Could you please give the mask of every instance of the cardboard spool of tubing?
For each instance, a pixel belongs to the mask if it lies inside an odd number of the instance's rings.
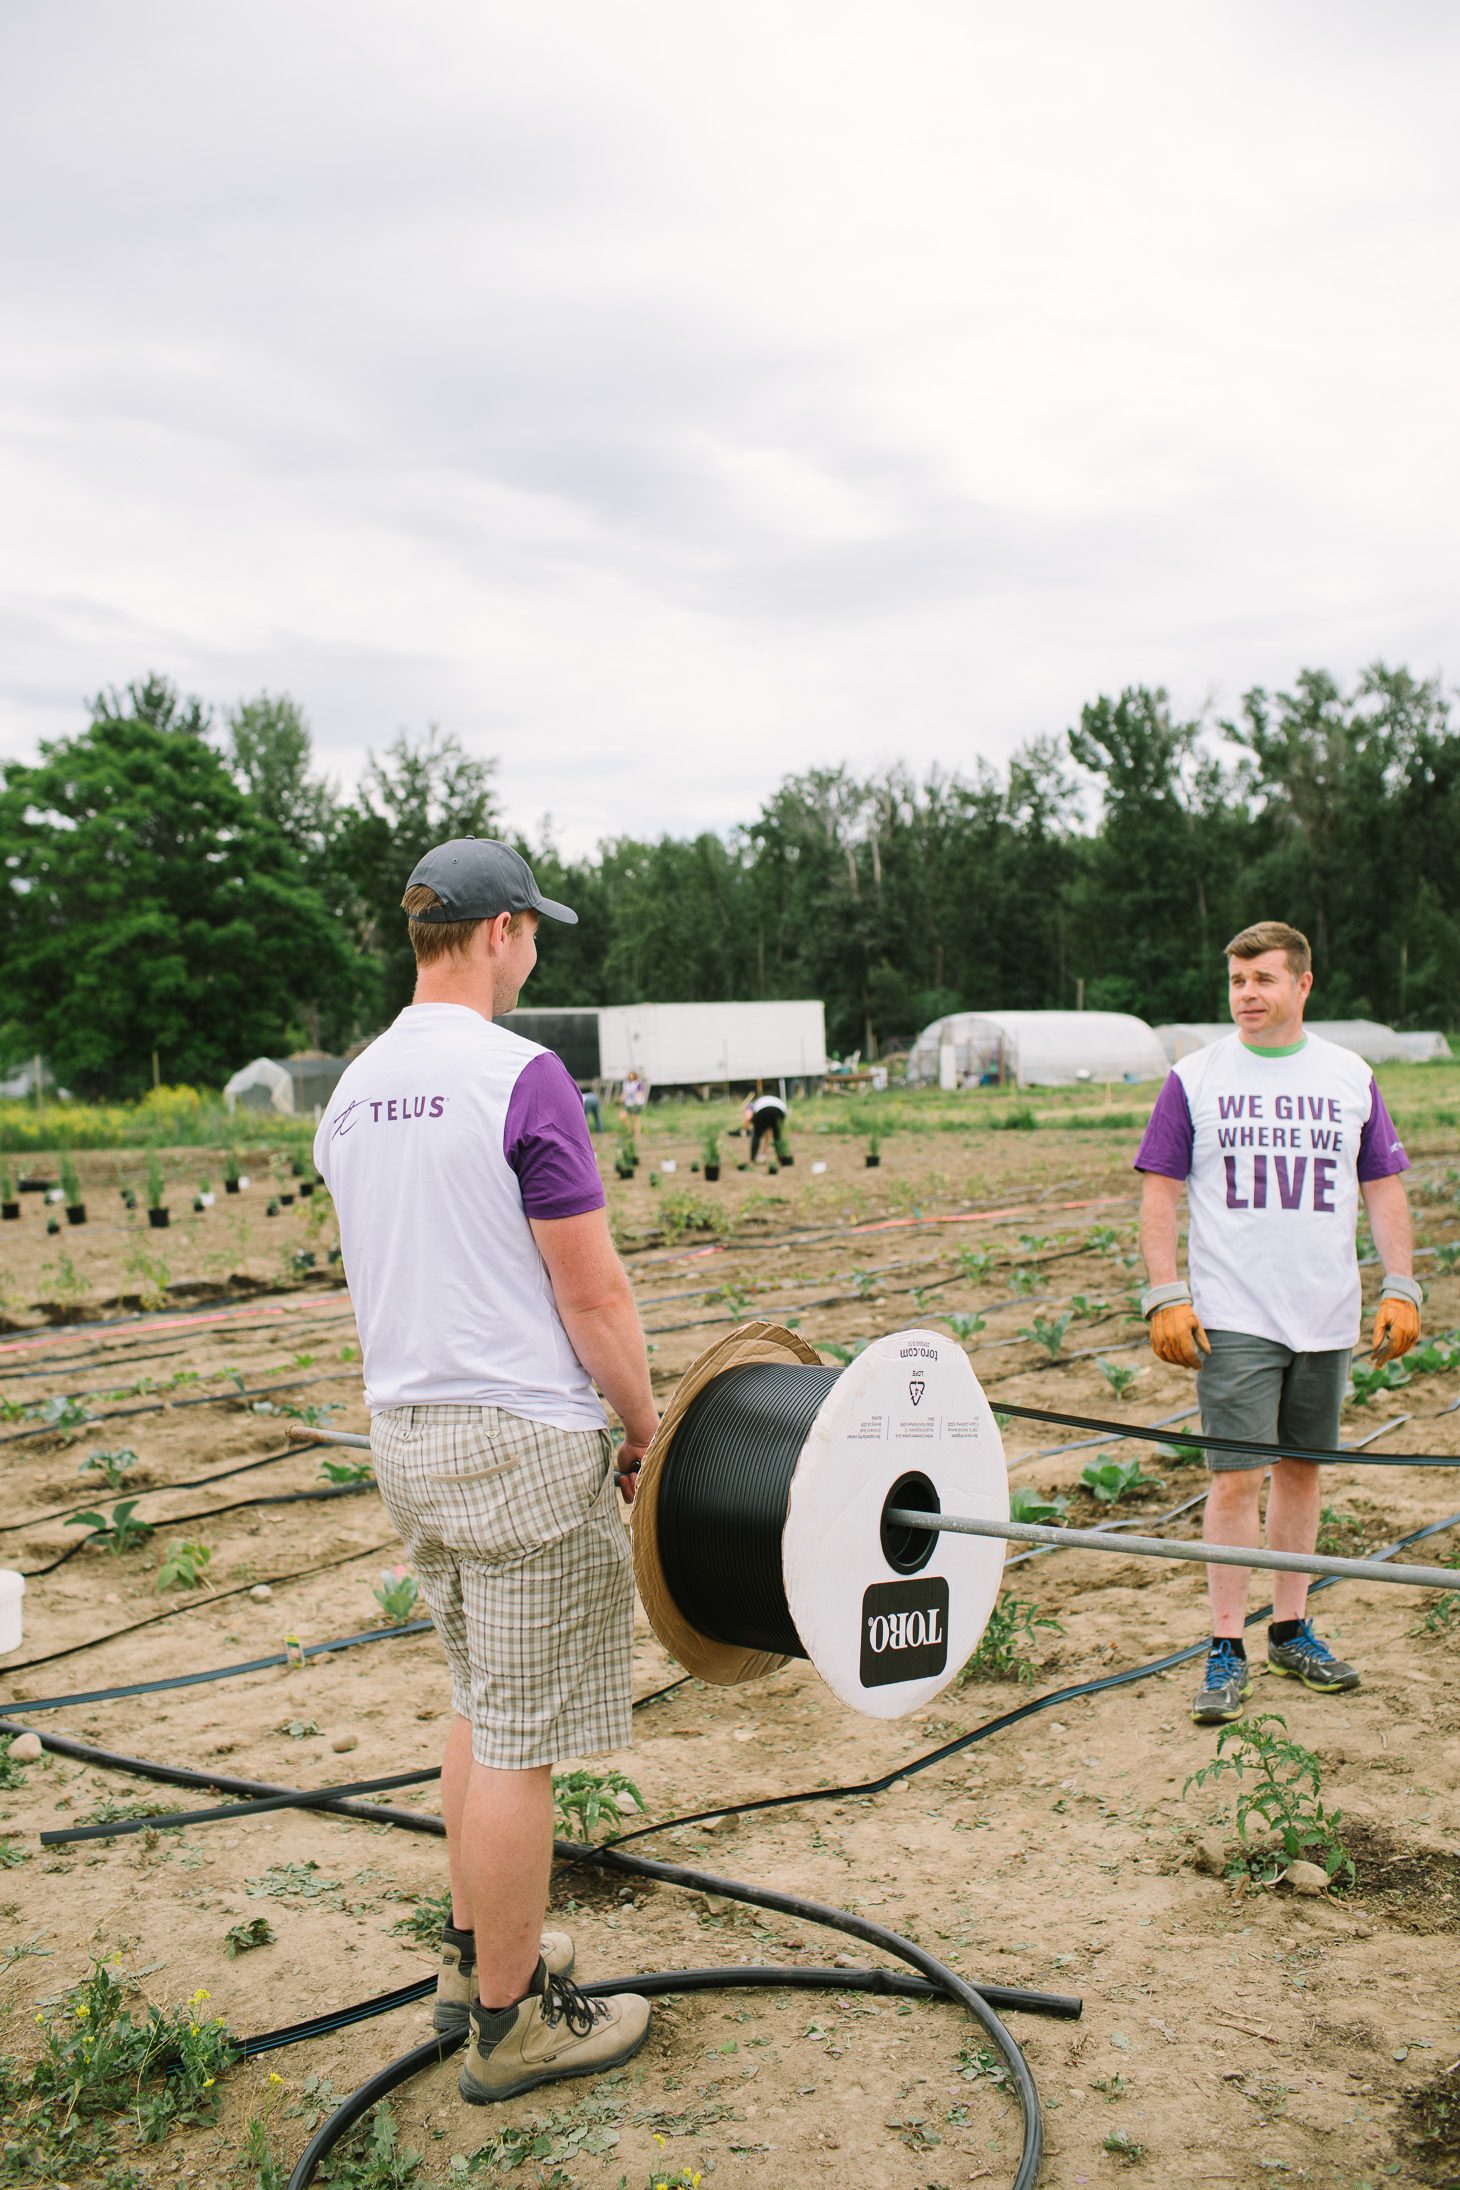
[[[766,1321],[743,1325],[699,1356],[677,1386],[641,1468],[633,1511],[633,1553],[638,1591],[656,1636],[683,1667],[708,1682],[738,1685],[805,1656],[840,1700],[866,1715],[889,1719],[919,1708],[947,1684],[976,1649],[997,1599],[1006,1549],[1003,1540],[892,1528],[882,1518],[888,1508],[951,1512],[1008,1522],[1007,1470],[998,1425],[963,1349],[944,1334],[912,1329],[876,1340],[847,1369],[832,1369],[797,1335]]]

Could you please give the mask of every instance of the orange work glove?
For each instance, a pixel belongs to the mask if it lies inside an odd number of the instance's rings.
[[[1155,1309],[1149,1320],[1151,1346],[1157,1357],[1171,1364],[1195,1370],[1200,1367],[1202,1356],[1211,1353],[1209,1340],[1193,1306],[1188,1302],[1179,1302]]]
[[[1385,1295],[1380,1302],[1374,1322],[1372,1335],[1373,1361],[1376,1366],[1401,1356],[1416,1344],[1421,1334],[1421,1317],[1419,1307],[1406,1298]]]

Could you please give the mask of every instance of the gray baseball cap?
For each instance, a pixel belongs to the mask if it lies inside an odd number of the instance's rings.
[[[406,887],[422,885],[432,888],[441,900],[441,906],[412,916],[431,925],[485,919],[528,910],[567,924],[577,924],[578,915],[567,906],[542,896],[528,863],[511,846],[496,840],[467,837],[450,840],[431,849],[417,862]]]

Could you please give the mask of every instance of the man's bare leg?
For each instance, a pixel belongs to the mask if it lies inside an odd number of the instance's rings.
[[[1321,1510],[1320,1464],[1284,1457],[1273,1468],[1266,1517],[1268,1542],[1274,1549],[1303,1554],[1315,1551]],[[1276,1622],[1303,1619],[1311,1579],[1305,1575],[1279,1573],[1273,1576],[1273,1617]]]
[[[471,1905],[461,1854],[462,1818],[473,1761],[469,1721],[454,1714],[443,1756],[441,1779],[441,1801],[446,1830],[452,1899],[451,1925],[457,1930],[470,1931],[472,1927]]]
[[[1226,1470],[1211,1474],[1205,1517],[1204,1539],[1211,1544],[1257,1548],[1261,1542],[1260,1493],[1265,1469],[1261,1468]],[[1206,1570],[1214,1636],[1234,1638],[1242,1637],[1252,1570],[1213,1564]]]

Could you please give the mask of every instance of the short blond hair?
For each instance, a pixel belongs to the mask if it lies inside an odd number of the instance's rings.
[[[1312,970],[1312,954],[1308,938],[1293,926],[1279,921],[1264,921],[1246,927],[1230,940],[1223,950],[1227,959],[1249,960],[1278,949],[1284,953],[1290,971],[1296,980]]]
[[[416,884],[407,888],[401,901],[408,918],[408,931],[418,969],[467,950],[473,930],[480,924],[480,920],[430,921],[417,916],[438,909],[443,902],[438,893],[428,885]],[[511,916],[507,933],[517,934],[528,914],[516,911]]]

